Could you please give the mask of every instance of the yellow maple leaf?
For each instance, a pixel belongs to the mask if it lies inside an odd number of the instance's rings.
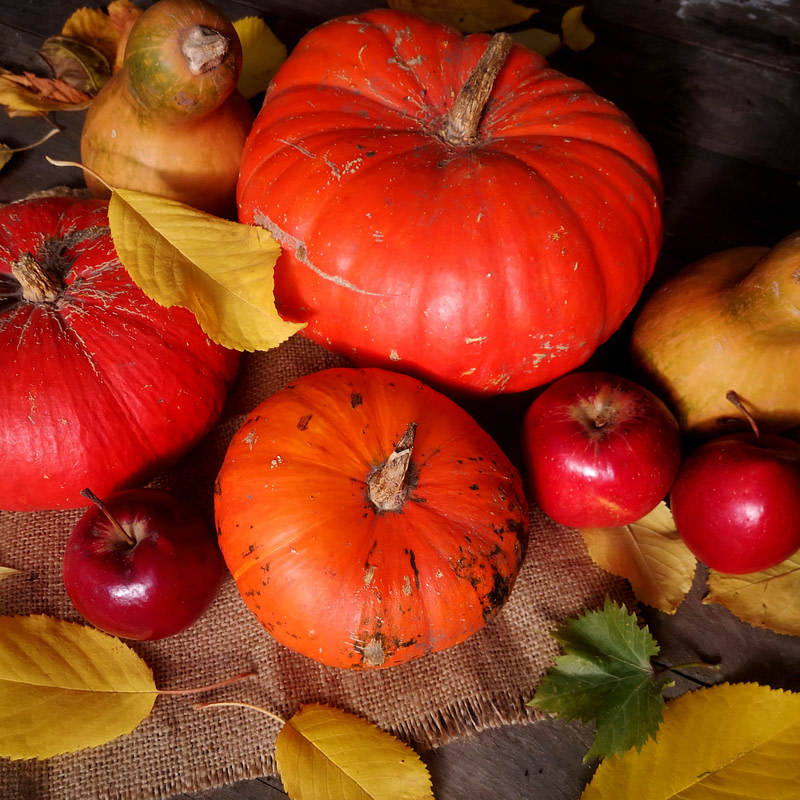
[[[241,43],[243,56],[241,73],[237,88],[248,100],[265,90],[280,66],[286,59],[288,51],[286,47],[275,35],[261,18],[253,16],[237,20],[233,23]]]
[[[538,10],[519,5],[511,0],[389,0],[388,5],[391,9],[415,14],[453,27],[465,33],[470,33],[491,31],[525,22]]]
[[[800,784],[800,694],[753,684],[726,684],[691,691],[668,702],[656,740],[648,740],[639,752],[629,751],[601,762],[593,778],[581,796],[581,800],[618,800],[623,797],[644,800],[706,800],[713,797],[729,800],[771,800],[797,797]]]
[[[406,744],[362,718],[325,705],[310,704],[303,707],[285,723],[276,739],[275,756],[281,779],[290,797],[324,797],[328,800],[422,800],[433,797],[429,773],[419,756]]]
[[[739,618],[755,626],[769,629],[785,635],[800,635],[800,606],[797,601],[800,596],[800,551],[777,566],[760,572],[742,575],[729,575],[710,570],[707,580],[708,591],[702,602],[706,604],[716,603],[723,606]]]
[[[635,595],[640,602],[668,613],[674,613],[691,587],[697,564],[696,559],[683,542],[677,532],[669,508],[664,501],[641,520],[626,526],[611,528],[585,529],[581,531],[591,559],[604,569],[628,580]]]
[[[12,576],[12,575],[19,574],[19,570],[13,568],[0,566],[0,581],[1,581]],[[0,153],[2,153],[1,149]]]
[[[277,313],[274,299],[273,267],[280,253],[280,247],[269,232],[262,228],[215,217],[179,202],[136,191],[113,190],[109,205],[110,228],[118,256],[136,284],[154,301],[166,307],[177,305],[191,310],[210,339],[226,347],[238,350],[267,350],[277,346],[304,326],[284,321]]]
[[[116,638],[84,625],[58,620],[45,615],[0,617],[0,755],[13,759],[44,759],[56,755],[103,744],[136,728],[152,709],[157,693],[150,668],[133,650]]]

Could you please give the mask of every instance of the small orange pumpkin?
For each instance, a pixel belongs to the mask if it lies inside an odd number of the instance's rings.
[[[88,110],[81,137],[81,162],[115,188],[133,189],[175,199],[220,216],[235,217],[235,193],[242,151],[255,114],[236,88],[242,65],[241,44],[232,22],[206,0],[160,0],[140,14],[128,36],[122,68],[103,86]],[[108,197],[106,185],[87,171],[86,184],[95,196]]]
[[[524,557],[528,533],[528,512],[519,473],[492,439],[463,408],[417,379],[377,368],[325,370],[302,378],[262,402],[232,439],[216,482],[215,507],[220,548],[245,602],[273,637],[289,648],[326,665],[345,668],[388,667],[448,648],[467,639],[493,619],[508,598]]]

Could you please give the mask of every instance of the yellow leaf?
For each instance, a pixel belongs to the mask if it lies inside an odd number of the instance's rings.
[[[14,759],[44,759],[63,753],[100,745],[133,730],[152,710],[157,694],[151,670],[129,647],[117,639],[92,628],[42,615],[0,617],[0,755]]]
[[[709,800],[723,797],[727,800],[772,800],[797,798],[800,785],[800,695],[753,684],[720,684],[684,694],[668,703],[656,740],[649,740],[638,753],[632,750],[601,762],[592,780],[581,796],[581,800],[619,800],[624,797],[642,800]]]
[[[405,743],[361,718],[324,705],[312,704],[302,707],[282,728],[276,739],[276,763],[287,794],[296,800],[303,798],[324,798],[328,800],[420,800],[433,797],[429,773],[419,756]]]
[[[0,169],[7,164],[10,160],[14,152],[9,146],[2,143],[0,143]]]
[[[512,37],[517,43],[521,44],[547,58],[562,47],[561,37],[557,34],[538,28],[531,28],[512,33]]]
[[[20,572],[19,570],[13,568],[5,567],[0,566],[0,581]],[[0,159],[2,156],[2,149],[0,149]]]
[[[119,189],[112,192],[109,208],[111,234],[119,257],[134,281],[151,299],[164,306],[182,306],[192,311],[208,337],[226,347],[238,350],[267,350],[275,347],[304,326],[280,319],[275,306],[273,287],[273,267],[280,253],[280,247],[269,232],[262,228],[218,218],[175,201],[136,191]]]
[[[114,64],[116,57],[119,35],[113,24],[109,15],[99,8],[82,7],[74,12],[66,21],[61,32],[61,36],[73,39],[98,50],[106,59],[110,66]]]
[[[287,49],[260,17],[253,16],[240,19],[233,23],[241,42],[243,55],[242,70],[237,88],[248,99],[266,90],[270,81],[287,56]]]
[[[588,48],[595,42],[595,35],[585,24],[582,19],[582,14],[584,10],[584,6],[576,6],[567,10],[562,17],[562,29],[563,43],[568,47],[574,51],[580,51]]]
[[[456,28],[465,33],[470,33],[492,31],[527,21],[538,10],[521,6],[511,0],[389,0],[388,4],[389,8],[418,15]]]
[[[777,566],[761,572],[743,575],[727,575],[710,570],[707,581],[709,591],[702,601],[707,604],[715,603],[723,606],[736,616],[753,625],[789,635],[800,635],[800,551]]]
[[[581,532],[592,560],[607,571],[627,579],[640,602],[668,613],[674,613],[691,587],[696,569],[697,561],[678,535],[669,509],[663,501],[649,514],[637,522],[627,526],[612,528],[585,529]]]

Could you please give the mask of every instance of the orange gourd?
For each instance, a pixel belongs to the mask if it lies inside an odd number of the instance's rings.
[[[528,514],[519,473],[496,444],[463,408],[416,379],[377,368],[325,370],[302,378],[262,402],[233,437],[216,482],[215,507],[220,547],[244,601],[274,638],[287,647],[324,664],[344,668],[390,667],[459,644],[491,621],[506,601],[520,568],[527,544]]]
[[[81,136],[81,163],[100,176],[102,181],[87,171],[86,182],[93,195],[104,198],[110,193],[106,185],[139,190],[178,200],[220,216],[235,217],[235,194],[242,151],[255,114],[236,88],[242,61],[241,43],[231,21],[206,0],[160,0],[143,12],[132,28],[127,41],[122,68],[101,89],[87,113]]]

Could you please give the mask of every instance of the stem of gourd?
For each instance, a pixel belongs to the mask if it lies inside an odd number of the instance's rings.
[[[218,31],[203,25],[194,25],[188,31],[181,45],[181,52],[192,75],[199,75],[216,68],[223,60],[229,49],[229,39]]]
[[[473,145],[478,139],[478,129],[483,111],[493,88],[498,74],[505,63],[513,42],[512,38],[509,34],[502,32],[496,34],[490,41],[486,49],[456,97],[452,107],[445,117],[439,129],[439,136],[447,143],[453,145]]]
[[[12,274],[17,280],[21,286],[23,299],[35,303],[52,303],[56,301],[64,288],[64,284],[60,275],[43,267],[31,252],[26,252],[21,255],[11,268]]]
[[[382,465],[367,478],[369,499],[379,511],[401,511],[407,496],[408,486],[407,480],[416,433],[417,423],[412,422],[408,424],[403,434],[395,446],[393,451]]]

